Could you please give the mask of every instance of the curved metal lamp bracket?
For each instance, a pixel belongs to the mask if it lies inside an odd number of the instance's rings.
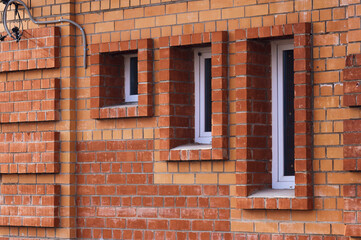
[[[68,19],[64,19],[62,18],[57,20],[45,21],[38,21],[33,18],[28,8],[23,1],[19,0],[11,0],[6,3],[3,14],[3,21],[4,27],[8,35],[12,37],[13,39],[18,40],[20,39],[15,37],[14,37],[9,30],[7,26],[7,13],[8,9],[11,4],[19,4],[23,5],[29,16],[30,20],[36,24],[40,25],[41,24],[52,24],[66,22],[71,24],[75,26],[80,30],[82,34],[83,46],[84,53],[83,60],[84,68],[87,68],[87,63],[86,59],[87,55],[87,45],[85,32],[83,28],[80,25],[73,21]]]

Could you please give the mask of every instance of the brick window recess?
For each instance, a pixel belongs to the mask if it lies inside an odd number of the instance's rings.
[[[92,54],[90,58],[91,66],[90,65],[91,75],[91,118],[98,119],[124,118],[133,117],[144,117],[153,115],[153,96],[152,92],[153,58],[153,43],[152,39],[143,39],[141,40],[136,40],[96,44],[92,44],[90,48]],[[138,57],[138,103],[133,104],[125,103],[124,88],[124,55],[132,53],[137,53]]]
[[[211,160],[224,160],[228,159],[228,133],[227,84],[228,78],[227,59],[228,37],[227,32],[213,32],[160,38],[159,42],[160,46],[160,67],[157,97],[159,98],[159,122],[158,139],[156,145],[159,151],[158,159],[162,161],[188,161]],[[194,82],[194,57],[193,48],[211,47],[212,98],[212,127],[211,131],[212,135],[211,145],[201,147],[195,144],[189,148],[175,148],[194,143],[195,130],[194,129],[195,122],[194,117],[195,113]]]
[[[22,174],[45,173],[59,173],[59,150],[60,152],[59,132],[17,132],[15,133],[0,133],[0,173],[5,174]]]
[[[36,227],[55,227],[59,226],[59,222],[58,215],[59,217],[58,209],[60,197],[60,185],[43,184],[29,185],[5,184],[1,184],[1,191],[2,197],[0,201],[1,211],[0,222],[0,226],[13,226]]]
[[[30,122],[45,121],[55,121],[59,119],[60,80],[58,79],[43,79],[39,80],[24,80],[0,82],[0,123]]]
[[[58,68],[60,65],[59,52],[60,54],[60,29],[57,27],[47,27],[45,28],[41,28],[24,30],[21,40],[18,42],[9,37],[6,38],[4,42],[1,42],[0,63],[0,71],[3,72],[19,71],[24,70],[41,69]]]
[[[236,64],[235,68],[236,76],[238,82],[236,112],[238,121],[236,146],[237,150],[237,197],[237,207],[244,209],[283,209],[304,210],[313,208],[312,163],[312,118],[311,99],[312,95],[311,74],[311,25],[307,23],[294,24],[236,30]],[[294,100],[295,120],[295,133],[294,137],[295,149],[295,190],[289,195],[281,197],[277,195],[277,191],[271,190],[272,186],[272,148],[271,143],[272,127],[271,104],[270,100],[271,92],[271,41],[281,39],[294,39],[294,84],[295,96]]]

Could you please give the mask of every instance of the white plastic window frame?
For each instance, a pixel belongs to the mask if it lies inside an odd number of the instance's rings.
[[[282,40],[278,41],[271,42],[272,54],[272,189],[295,189],[295,176],[284,176],[284,129],[283,116],[284,116],[283,101],[283,51],[288,50],[293,50],[294,48],[293,40]]]
[[[128,103],[134,102],[138,102],[138,94],[134,95],[130,94],[130,89],[131,83],[130,85],[131,78],[130,76],[131,72],[131,68],[130,70],[131,65],[130,63],[130,59],[134,57],[138,57],[138,55],[136,54],[129,54],[124,56],[124,92],[125,102]]]
[[[205,59],[211,58],[211,48],[200,48],[194,50],[194,70],[195,92],[195,143],[207,144],[211,144],[212,138],[212,131],[206,132],[205,129],[205,124],[204,126],[205,118],[205,95],[204,91],[205,85]]]

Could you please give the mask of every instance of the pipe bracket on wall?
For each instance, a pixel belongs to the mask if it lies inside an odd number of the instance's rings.
[[[36,24],[40,25],[41,24],[53,24],[66,22],[71,24],[75,26],[80,30],[82,34],[83,48],[84,54],[83,58],[83,62],[84,68],[87,68],[87,60],[86,62],[87,54],[87,45],[85,32],[83,28],[77,23],[71,20],[62,18],[57,20],[45,21],[38,21],[33,18],[30,12],[28,7],[26,5],[22,0],[9,0],[11,1],[7,1],[3,14],[3,21],[4,27],[8,35],[12,37],[14,39],[18,41],[20,40],[22,33],[19,33],[19,31],[13,31],[14,34],[11,33],[7,25],[7,12],[11,4],[15,4],[17,10],[17,6],[20,4],[24,7],[28,14],[31,21]]]

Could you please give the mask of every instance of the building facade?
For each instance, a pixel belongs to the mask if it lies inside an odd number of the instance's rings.
[[[361,147],[361,85],[361,0],[69,0],[26,0],[32,15],[40,21],[64,18],[75,21],[85,29],[87,43],[86,68],[83,61],[82,33],[69,23],[38,25],[30,21],[23,7],[18,7],[19,14],[23,19],[24,31],[20,41],[13,40],[8,36],[0,45],[0,173],[0,233],[1,239],[214,239],[253,240],[343,240],[361,237]],[[14,4],[7,15],[9,28],[14,25]]]

